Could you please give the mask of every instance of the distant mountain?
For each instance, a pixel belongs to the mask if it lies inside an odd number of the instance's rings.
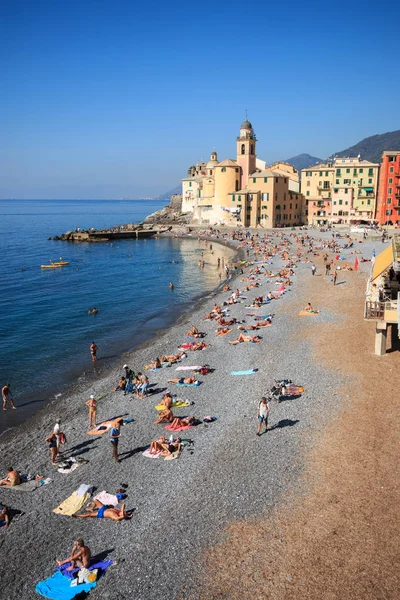
[[[178,186],[171,190],[162,194],[156,198],[154,199],[161,200],[170,200],[171,196],[182,193],[182,185],[178,185]]]
[[[371,136],[364,139],[355,145],[334,154],[333,156],[340,157],[357,157],[360,153],[361,159],[377,163],[380,163],[383,151],[388,150],[395,150],[400,151],[400,130]]]
[[[291,158],[284,160],[295,167],[299,171],[306,168],[314,165],[323,161],[324,160],[310,155],[306,153],[303,153]]]

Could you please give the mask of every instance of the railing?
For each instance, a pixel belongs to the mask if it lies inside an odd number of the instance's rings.
[[[384,303],[377,301],[366,301],[364,318],[367,319],[384,320]]]

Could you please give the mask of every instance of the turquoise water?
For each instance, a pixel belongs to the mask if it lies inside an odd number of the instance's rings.
[[[92,369],[89,347],[93,339],[98,345],[98,367],[118,358],[122,351],[130,349],[173,321],[183,311],[190,308],[196,298],[217,286],[220,282],[216,266],[217,254],[232,252],[219,249],[214,256],[205,251],[206,268],[202,271],[197,264],[204,246],[195,240],[159,239],[117,241],[112,244],[77,244],[47,240],[47,238],[75,228],[101,228],[128,222],[137,222],[166,203],[158,201],[33,201],[0,201],[2,232],[0,239],[0,268],[2,287],[0,298],[0,384],[10,383],[19,410],[3,412],[0,422],[0,430],[26,419],[38,405],[59,391],[76,376]],[[71,265],[55,270],[43,270],[39,267],[62,256]],[[88,308],[95,306],[100,310],[97,316],[88,316]],[[170,280],[176,285],[173,293],[169,289]]]

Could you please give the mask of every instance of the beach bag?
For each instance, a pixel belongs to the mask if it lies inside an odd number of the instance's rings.
[[[66,437],[64,433],[62,432],[60,432],[59,435],[59,440],[60,444],[66,444]]]

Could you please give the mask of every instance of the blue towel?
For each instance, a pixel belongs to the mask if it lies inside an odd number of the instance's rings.
[[[198,382],[192,384],[182,383],[178,383],[177,386],[182,387],[196,387],[200,385],[200,381],[196,381]]]
[[[54,600],[70,600],[83,591],[88,592],[96,586],[97,582],[86,584],[81,584],[71,587],[71,579],[65,576],[58,570],[52,577],[38,583],[35,588],[36,592],[45,597]]]
[[[254,374],[259,370],[257,369],[251,369],[253,370],[235,371],[231,372],[231,375],[247,375]]]

